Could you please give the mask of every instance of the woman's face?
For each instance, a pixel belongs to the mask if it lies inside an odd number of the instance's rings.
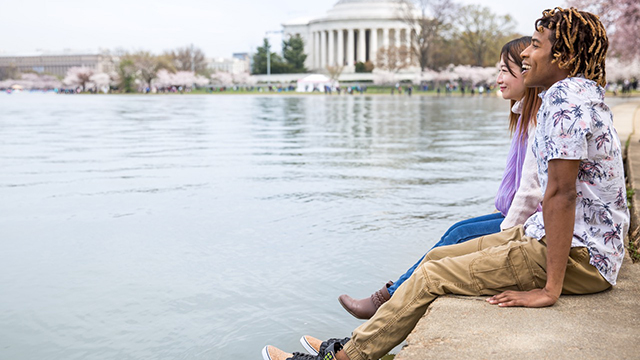
[[[502,97],[507,100],[520,101],[524,96],[525,88],[520,68],[512,61],[507,59],[505,63],[505,57],[503,56],[500,61],[500,70],[496,81],[499,86],[502,93]],[[509,67],[514,70],[515,76],[509,71]]]

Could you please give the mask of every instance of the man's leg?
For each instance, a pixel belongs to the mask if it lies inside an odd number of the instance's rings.
[[[379,309],[373,317],[354,331],[351,339],[345,346],[344,350],[351,360],[378,359],[406,338],[426,311],[427,307],[437,296],[451,293],[465,295],[492,295],[507,290],[527,290],[544,286],[544,269],[537,264],[544,262],[545,245],[524,236],[521,226],[510,230],[469,241],[462,244],[434,249],[409,279],[398,289],[393,297]],[[439,259],[428,259],[432,257]]]
[[[430,251],[439,247],[462,243],[472,239],[500,232],[500,225],[505,217],[500,213],[486,215],[461,221],[451,226],[443,236],[439,242],[434,245]],[[387,289],[391,297],[399,286],[409,278],[424,259],[424,256],[394,282],[395,283]]]

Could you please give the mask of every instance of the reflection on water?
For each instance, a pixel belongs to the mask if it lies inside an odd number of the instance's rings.
[[[508,103],[497,98],[362,97],[188,96],[60,96],[0,95],[0,223],[0,358],[43,359],[161,358],[254,359],[267,342],[298,352],[297,339],[306,332],[318,337],[345,336],[360,323],[342,310],[336,299],[341,292],[364,297],[413,264],[453,221],[492,211],[493,196],[499,182],[509,139],[506,129]]]

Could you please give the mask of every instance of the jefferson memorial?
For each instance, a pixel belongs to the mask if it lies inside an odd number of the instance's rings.
[[[400,19],[400,4],[393,0],[340,0],[323,17],[297,19],[282,24],[284,37],[299,35],[304,40],[307,57],[305,64],[308,70],[324,72],[327,66],[344,66],[344,73],[355,73],[355,63],[371,61],[375,66],[377,51],[381,48],[406,46],[410,45],[411,30],[409,25]]]

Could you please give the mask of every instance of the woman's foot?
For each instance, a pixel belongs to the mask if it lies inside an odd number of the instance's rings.
[[[357,300],[352,298],[348,295],[344,294],[340,295],[338,300],[345,310],[358,319],[368,320],[374,315],[380,306],[390,299],[391,296],[387,289],[394,283],[390,280],[384,287],[367,298]]]

